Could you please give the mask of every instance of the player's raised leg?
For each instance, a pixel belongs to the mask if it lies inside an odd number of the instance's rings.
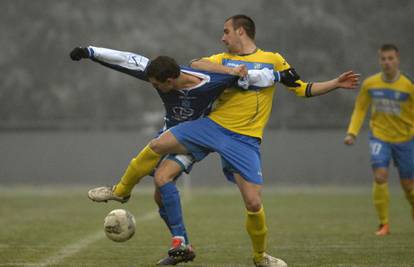
[[[135,185],[145,176],[151,173],[161,158],[159,154],[153,151],[149,144],[134,158],[130,162],[122,177],[118,183],[114,186],[110,187],[100,187],[92,189],[88,192],[88,197],[92,200],[98,202],[106,202],[109,200],[113,200],[124,203],[129,199],[132,190]]]
[[[174,178],[187,168],[185,165],[186,161],[181,161],[177,158],[169,158],[161,162],[156,171],[154,176],[154,180],[157,188],[157,192],[159,192],[161,202],[160,209],[160,214],[161,216],[167,224],[172,236],[172,245],[168,252],[168,257],[162,259],[156,264],[161,265],[175,265],[181,262],[186,262],[191,261],[195,258],[195,254],[189,242],[189,241],[184,223],[179,193],[174,182]]]
[[[262,204],[261,195],[261,185],[252,183],[245,180],[243,177],[236,173],[233,174],[244,201],[247,212],[246,223],[246,229],[250,237],[252,242],[254,258],[253,259],[255,265],[262,267],[285,267],[288,265],[283,260],[275,258],[265,253],[267,244],[267,229],[264,209]]]
[[[134,159],[132,159],[124,174],[118,183],[112,187],[100,187],[89,190],[88,197],[92,200],[98,202],[106,202],[109,200],[113,200],[124,203],[128,200],[134,186],[144,177],[152,173],[163,155],[170,153],[174,153],[187,154],[186,150],[169,131],[167,131],[157,138],[152,140]]]

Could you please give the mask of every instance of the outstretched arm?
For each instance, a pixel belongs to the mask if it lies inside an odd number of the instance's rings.
[[[305,97],[310,97],[322,95],[339,88],[351,89],[355,89],[358,85],[360,75],[356,74],[352,71],[349,71],[342,74],[338,77],[328,81],[311,83],[313,82],[304,82],[300,79],[298,75],[296,75],[296,80],[287,83],[282,81],[283,84],[287,86],[289,90],[294,91],[298,96]],[[294,72],[294,69],[287,69],[289,70]],[[279,73],[283,73],[286,71],[282,71]]]
[[[299,76],[294,69],[288,66],[286,69],[275,71],[275,82],[281,82],[291,90],[295,91],[297,95],[305,97],[317,96],[322,95],[339,88],[350,89],[355,89],[358,85],[360,75],[355,73],[352,71],[345,72],[338,77],[329,81],[312,83],[306,83],[300,80]],[[210,60],[202,58],[191,62],[191,67],[199,69],[230,74],[242,76],[238,74],[236,69],[212,62]]]
[[[342,74],[338,77],[334,79],[328,81],[322,82],[318,82],[311,84],[310,92],[310,96],[317,96],[322,95],[339,88],[350,89],[354,89],[358,86],[359,82],[360,74],[357,74],[352,71],[349,71]]]
[[[77,47],[72,50],[70,54],[71,59],[77,61],[81,60],[83,58],[88,58],[105,66],[132,76],[142,80],[148,81],[145,72],[146,67],[149,63],[149,59],[143,56],[129,52],[119,51],[111,49],[89,46],[87,47]]]

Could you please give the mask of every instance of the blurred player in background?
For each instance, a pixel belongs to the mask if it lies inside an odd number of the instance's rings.
[[[373,188],[373,200],[378,216],[380,225],[375,235],[382,236],[390,234],[389,219],[389,198],[388,181],[390,160],[393,159],[395,165],[398,169],[401,185],[410,204],[412,215],[414,220],[414,191],[413,187],[414,167],[414,86],[412,81],[399,70],[400,58],[398,48],[392,44],[383,44],[378,52],[380,66],[382,71],[365,79],[355,103],[354,109],[344,142],[347,145],[353,145],[362,125],[368,109],[371,104],[370,131],[369,141],[371,152],[371,163],[374,177]]]
[[[231,92],[235,89],[227,90],[218,98],[217,106],[208,117],[182,123],[165,132],[158,138],[151,141],[148,147],[148,156],[143,156],[145,163],[140,165],[140,169],[153,169],[161,157],[169,153],[176,153],[183,154],[190,153],[198,160],[202,159],[206,153],[215,152],[220,154],[222,161],[224,173],[229,180],[237,184],[245,204],[247,211],[246,228],[253,244],[253,261],[256,266],[265,267],[284,267],[288,265],[283,261],[266,254],[266,240],[267,230],[264,211],[261,198],[261,192],[263,180],[261,168],[260,145],[264,128],[270,115],[274,90],[274,85],[260,90],[251,90],[247,93],[241,92]],[[192,62],[192,67],[218,72],[225,73],[240,65],[245,65],[249,70],[269,68],[278,71],[288,71],[290,67],[283,57],[277,53],[268,52],[258,49],[254,41],[255,33],[255,25],[251,18],[244,15],[239,15],[229,18],[224,25],[224,34],[222,40],[228,49],[228,53],[224,53]],[[295,74],[295,79],[284,84],[299,96],[306,97],[321,95],[341,87],[351,89],[356,87],[360,76],[349,71],[332,80],[318,83],[306,83],[300,80],[292,68],[291,72]],[[170,186],[173,182],[169,182],[163,186]]]
[[[208,115],[214,101],[224,89],[238,85],[238,90],[252,90],[248,87],[258,90],[272,85],[277,81],[281,80],[287,82],[290,78],[294,79],[289,70],[282,72],[275,72],[271,69],[249,70],[244,66],[233,68],[226,74],[214,73],[196,70],[186,67],[180,67],[172,58],[161,56],[151,61],[146,57],[133,53],[104,48],[90,46],[74,48],[70,54],[71,60],[80,60],[84,58],[88,58],[107,67],[130,75],[141,80],[151,82],[156,89],[163,102],[165,108],[164,127],[160,130],[159,134],[172,127],[184,121],[193,120]],[[178,178],[182,172],[189,173],[195,160],[191,155],[179,155],[175,154],[169,155],[160,160],[156,169],[145,169],[140,171],[139,167],[145,164],[145,160],[141,155],[152,154],[147,146],[132,160],[120,181],[114,187],[100,187],[92,189],[88,193],[89,198],[98,202],[105,202],[109,200],[113,200],[124,203],[129,199],[133,187],[150,171],[155,171],[154,178],[156,187],[155,199],[159,207],[159,213],[167,225],[173,238],[173,244],[168,256],[157,263],[161,265],[172,265],[193,260],[195,255],[189,241],[182,217],[181,205],[170,206],[170,199],[179,203],[178,191],[173,183],[164,188],[165,184]]]

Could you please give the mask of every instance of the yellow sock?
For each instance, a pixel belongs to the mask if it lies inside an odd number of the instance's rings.
[[[161,158],[161,156],[155,152],[147,145],[130,163],[120,181],[115,187],[114,194],[118,196],[126,196],[130,194],[134,186],[139,183],[142,178],[150,174],[154,170],[158,163]]]
[[[389,199],[389,194],[388,185],[387,183],[379,184],[375,182],[374,181],[373,188],[373,199],[374,203],[380,222],[380,224],[387,224],[388,222]]]
[[[266,241],[267,229],[265,219],[265,214],[263,207],[257,212],[253,212],[247,211],[246,229],[252,241],[253,250],[254,254],[254,260],[257,262],[261,261],[264,253],[266,249]]]
[[[406,192],[405,194],[407,199],[411,206],[413,220],[414,218],[414,190],[413,188],[410,192]]]

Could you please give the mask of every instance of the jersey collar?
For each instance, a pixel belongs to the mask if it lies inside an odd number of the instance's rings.
[[[180,90],[191,90],[200,87],[209,82],[210,82],[210,76],[207,75],[202,73],[192,71],[181,69],[182,72],[198,77],[203,80],[200,83],[192,87],[188,88],[183,88]]]
[[[239,56],[248,56],[253,54],[257,52],[259,49],[260,48],[256,47],[255,50],[250,53],[242,54],[236,54]]]
[[[399,70],[398,72],[392,80],[388,80],[386,79],[384,74],[382,72],[381,74],[381,78],[383,82],[388,83],[393,83],[399,80],[400,76],[401,76],[401,72]]]

